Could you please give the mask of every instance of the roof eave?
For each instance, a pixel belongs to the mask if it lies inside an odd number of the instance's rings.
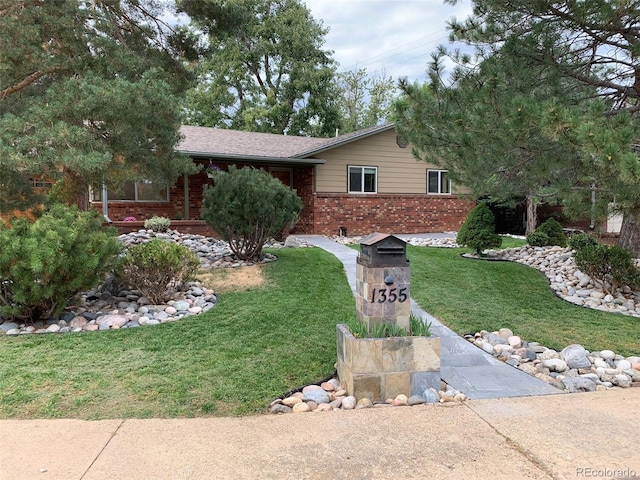
[[[176,149],[181,153],[188,155],[193,158],[217,159],[224,160],[230,160],[251,162],[258,163],[284,163],[298,165],[317,165],[326,163],[325,159],[311,158],[285,157],[263,156],[256,156],[232,154],[225,154],[190,151]]]
[[[395,128],[395,123],[389,123],[380,126],[374,129],[368,130],[359,135],[350,136],[342,141],[338,141],[294,155],[294,158],[301,158],[322,153],[342,145],[348,144],[357,140],[360,140],[379,133],[385,131]]]

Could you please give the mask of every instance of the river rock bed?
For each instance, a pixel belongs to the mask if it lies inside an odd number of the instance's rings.
[[[269,405],[269,412],[275,414],[317,412],[328,412],[369,408],[377,408],[420,405],[432,403],[463,402],[467,399],[465,395],[443,382],[439,391],[433,388],[424,391],[422,395],[415,395],[408,397],[403,394],[397,395],[394,399],[389,399],[384,402],[373,402],[368,398],[357,399],[353,396],[349,396],[337,378],[333,378],[318,385],[308,385],[301,390],[281,398],[276,399]]]
[[[624,357],[610,350],[589,352],[580,344],[569,345],[559,352],[536,343],[523,341],[520,336],[514,334],[510,329],[503,328],[498,331],[491,332],[483,331],[465,337],[476,346],[506,363],[569,393],[600,390],[615,387],[640,387],[640,357],[636,356]]]
[[[106,283],[93,290],[79,294],[75,305],[67,309],[59,316],[31,324],[0,320],[0,334],[12,335],[84,332],[138,327],[178,321],[207,311],[217,303],[217,297],[214,291],[206,288],[199,282],[190,282],[185,290],[163,305],[154,305],[137,290],[118,290]],[[218,268],[235,268],[255,264],[238,259],[231,250],[227,242],[199,235],[183,234],[172,230],[162,233],[148,230],[139,231],[121,235],[117,238],[126,247],[150,241],[156,238],[181,244],[188,247],[198,255],[203,269]],[[305,242],[294,237],[284,242],[269,241],[265,246],[269,248],[298,247],[308,246]],[[259,263],[267,263],[277,259],[273,254],[265,253]]]

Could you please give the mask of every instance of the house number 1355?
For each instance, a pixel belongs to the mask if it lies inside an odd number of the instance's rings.
[[[400,302],[404,302],[408,299],[407,292],[407,288],[405,287],[400,289],[394,288],[373,289],[370,301],[370,303],[384,303],[386,302],[393,303],[397,301]]]

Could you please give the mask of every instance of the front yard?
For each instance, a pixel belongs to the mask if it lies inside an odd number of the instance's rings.
[[[332,373],[336,357],[335,324],[349,322],[355,315],[355,304],[340,261],[322,250],[301,248],[273,251],[280,259],[264,267],[265,284],[222,294],[218,305],[207,313],[177,322],[134,329],[60,335],[50,334],[0,338],[0,418],[79,418],[83,419],[218,416],[246,415],[265,412],[270,401],[289,390],[317,381]],[[408,246],[412,270],[412,296],[423,308],[460,334],[508,327],[525,339],[558,349],[577,342],[589,349],[611,349],[623,355],[640,354],[640,319],[573,306],[553,295],[544,276],[529,267],[513,263],[473,261],[460,257],[461,249],[443,249]]]

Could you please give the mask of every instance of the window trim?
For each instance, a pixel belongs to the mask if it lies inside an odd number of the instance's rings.
[[[450,179],[447,179],[448,183],[448,191],[443,193],[442,182],[442,174],[448,174],[448,170],[440,169],[427,169],[426,180],[426,190],[428,195],[451,195],[452,189],[452,183]],[[429,178],[431,172],[436,172],[438,175],[438,192],[430,192],[429,189],[430,185]]]
[[[113,202],[134,203],[165,203],[170,202],[170,194],[168,184],[165,188],[165,192],[166,194],[164,200],[138,200],[138,185],[145,182],[143,181],[124,182],[127,183],[134,183],[134,191],[135,199],[117,199],[107,198],[109,203]],[[102,188],[96,190],[91,189],[91,202],[102,202]]]
[[[347,193],[352,194],[378,194],[378,167],[369,165],[347,165]],[[356,169],[360,169],[361,175],[361,184],[360,186],[362,190],[356,191],[351,190],[351,168]],[[364,170],[367,169],[371,169],[375,170],[374,191],[365,191],[365,177]]]

